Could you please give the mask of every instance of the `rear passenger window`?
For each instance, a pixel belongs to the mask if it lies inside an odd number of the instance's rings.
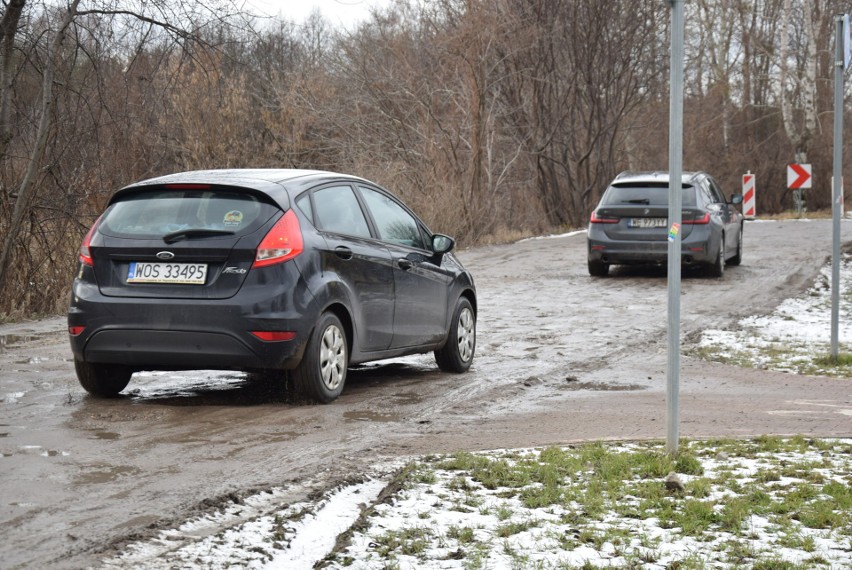
[[[348,235],[363,237],[371,237],[369,227],[352,188],[348,186],[335,186],[318,190],[313,193],[315,212],[316,216],[315,221],[320,229],[327,231]]]
[[[362,195],[377,227],[380,239],[397,244],[422,249],[426,249],[424,240],[416,219],[399,204],[384,194],[370,188],[360,187]]]

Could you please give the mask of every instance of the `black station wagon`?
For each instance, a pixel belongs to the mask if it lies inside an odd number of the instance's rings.
[[[349,365],[433,350],[440,369],[460,373],[471,367],[475,348],[477,299],[473,279],[452,252],[454,239],[431,231],[406,206],[385,189],[362,178],[330,172],[280,169],[238,169],[185,172],[138,182],[119,190],[83,240],[67,318],[76,372],[81,385],[94,396],[111,397],[124,390],[136,370],[228,369],[290,377],[299,396],[319,402],[330,402],[342,392]]]

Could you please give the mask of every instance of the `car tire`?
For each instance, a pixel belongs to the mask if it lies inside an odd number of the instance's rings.
[[[609,264],[604,263],[599,261],[588,260],[588,271],[591,276],[599,277],[603,277],[608,275],[609,271]]]
[[[128,385],[133,371],[127,366],[115,364],[102,364],[85,362],[75,358],[74,362],[77,378],[82,387],[91,395],[102,398],[114,398]]]
[[[740,265],[742,260],[743,242],[743,227],[740,228],[739,236],[736,253],[731,259],[727,261],[727,265],[736,266]]]
[[[725,263],[724,246],[724,234],[721,239],[718,251],[715,259],[708,267],[708,275],[712,277],[721,278],[724,276]]]
[[[456,303],[446,344],[434,353],[437,364],[442,371],[459,373],[467,371],[471,366],[474,356],[476,341],[476,316],[471,303],[466,297],[460,297]]]
[[[296,392],[300,397],[321,403],[328,403],[336,399],[341,393],[345,384],[348,365],[348,348],[345,330],[337,316],[328,312],[322,314],[309,339],[302,360],[292,373],[293,385]]]

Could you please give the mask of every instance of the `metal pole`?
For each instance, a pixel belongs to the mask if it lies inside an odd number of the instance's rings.
[[[842,202],[842,129],[843,107],[843,76],[845,59],[844,46],[844,18],[841,14],[836,19],[835,93],[834,112],[834,139],[832,193],[832,257],[831,280],[831,357],[836,362],[839,356],[838,351],[839,309],[840,293],[840,238]]]
[[[668,219],[670,229],[668,248],[668,351],[667,374],[667,451],[672,454],[678,452],[679,423],[680,329],[681,254],[682,190],[683,85],[684,40],[683,0],[669,0],[672,7],[671,30],[670,91],[669,190],[669,200]]]

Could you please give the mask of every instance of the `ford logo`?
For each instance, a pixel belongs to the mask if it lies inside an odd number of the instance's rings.
[[[161,251],[156,254],[156,258],[163,260],[170,260],[174,258],[175,254],[169,251]]]

